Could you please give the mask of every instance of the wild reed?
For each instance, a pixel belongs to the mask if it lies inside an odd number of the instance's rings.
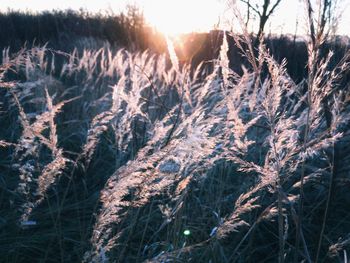
[[[45,46],[24,49],[13,56],[5,49],[0,69],[1,109],[0,154],[7,157],[0,164],[4,169],[1,188],[10,194],[2,198],[0,228],[3,221],[12,226],[8,233],[0,232],[9,243],[13,234],[20,244],[0,259],[5,262],[24,262],[25,258],[30,261],[75,262],[260,262],[265,258],[280,262],[331,260],[331,256],[344,251],[349,244],[347,238],[336,241],[349,220],[336,226],[328,225],[331,208],[338,217],[346,205],[331,202],[334,187],[345,188],[335,180],[347,181],[346,149],[349,133],[349,86],[339,85],[349,67],[349,56],[345,56],[336,67],[330,68],[333,53],[320,57],[321,34],[312,35],[309,47],[308,78],[296,84],[286,70],[287,60],[277,63],[261,39],[257,48],[247,32],[241,36],[223,31],[221,49],[211,72],[204,74],[202,68],[194,69],[180,64],[172,42],[168,39],[169,61],[165,55],[154,55],[148,52],[136,53],[104,47],[98,50],[75,50],[70,54],[49,49]],[[240,75],[230,69],[229,38],[233,40],[248,61]],[[325,237],[336,244],[324,244]],[[34,246],[27,240],[33,234]],[[46,241],[41,243],[39,233]],[[327,209],[321,210],[325,201]]]

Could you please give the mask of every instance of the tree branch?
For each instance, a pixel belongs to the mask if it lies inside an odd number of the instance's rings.
[[[242,2],[248,5],[248,7],[252,9],[255,13],[257,13],[260,18],[262,16],[260,12],[260,11],[250,4],[250,2],[246,0],[239,0]],[[278,0],[280,1],[282,0]]]
[[[273,6],[268,13],[267,17],[269,17],[275,10],[282,0],[277,0],[275,4]]]

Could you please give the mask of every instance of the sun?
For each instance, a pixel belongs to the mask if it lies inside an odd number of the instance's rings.
[[[142,1],[139,1],[143,8],[145,17],[148,22],[158,30],[167,35],[173,36],[186,33],[208,31],[212,29],[219,21],[220,12],[222,12],[222,6],[218,0],[146,0]]]

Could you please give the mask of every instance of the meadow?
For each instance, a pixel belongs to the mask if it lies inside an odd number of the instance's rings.
[[[3,38],[0,74],[0,262],[216,262],[347,262],[350,240],[349,186],[350,156],[350,99],[349,70],[350,56],[348,43],[340,45],[336,38],[327,38],[316,24],[316,33],[305,37],[305,43],[284,39],[284,43],[300,47],[289,58],[273,51],[274,44],[269,39],[257,41],[243,26],[240,34],[227,31],[219,32],[217,49],[210,51],[215,58],[188,63],[179,59],[176,44],[170,39],[162,39],[161,47],[153,45],[159,41],[138,42],[139,26],[127,19],[117,20],[79,15],[80,23],[98,23],[87,36],[69,26],[64,29],[57,27],[57,37],[45,34],[35,41],[30,36]],[[113,20],[121,27],[116,43],[99,35]],[[29,21],[38,17],[15,13],[0,16],[1,21]],[[73,13],[43,14],[50,21],[76,21]]]

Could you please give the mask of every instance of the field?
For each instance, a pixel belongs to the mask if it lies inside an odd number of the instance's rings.
[[[350,177],[350,124],[349,45],[340,46],[335,38],[323,38],[323,34],[306,37],[289,61],[270,50],[273,42],[258,40],[243,30],[242,34],[225,31],[218,32],[219,42],[214,59],[187,64],[180,58],[172,40],[165,38],[160,50],[149,41],[132,50],[128,41],[112,45],[95,37],[83,38],[70,50],[62,50],[62,39],[56,45],[36,43],[17,49],[3,48],[0,72],[0,262],[252,262],[347,262],[350,240]],[[298,58],[298,52],[305,50],[305,58]],[[233,53],[241,56],[235,62]]]

